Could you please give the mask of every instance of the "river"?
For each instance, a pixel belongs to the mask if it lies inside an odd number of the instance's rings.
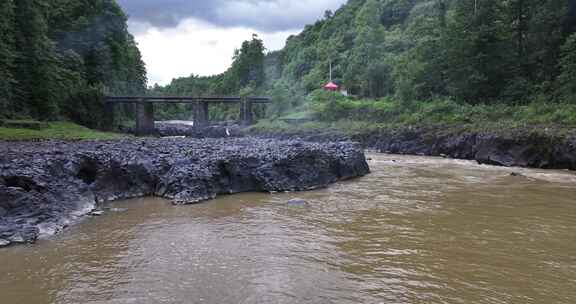
[[[110,207],[117,209],[102,216],[88,219],[51,238],[29,246],[18,246],[0,250],[0,302],[14,304],[57,303],[334,303],[545,303],[576,304],[576,173],[570,172],[481,166],[468,161],[423,157],[369,154],[372,174],[362,178],[339,183],[328,188],[304,193],[250,194],[224,196],[204,204],[176,207],[161,199],[147,198],[112,203]],[[290,205],[285,202],[295,197],[307,200],[309,205]]]

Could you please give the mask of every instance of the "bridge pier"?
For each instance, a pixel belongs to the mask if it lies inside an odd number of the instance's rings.
[[[253,119],[252,104],[251,100],[246,98],[243,98],[240,103],[240,121],[241,125],[245,126],[249,126],[253,123]]]
[[[209,106],[207,102],[201,101],[197,101],[193,103],[193,116],[194,126],[200,127],[204,127],[208,125],[209,123]]]
[[[106,115],[103,122],[106,129],[113,130],[115,125],[114,118],[114,106],[117,104],[134,104],[136,109],[136,135],[149,135],[154,134],[155,130],[154,120],[154,103],[177,103],[192,104],[194,126],[203,127],[209,124],[209,103],[235,104],[239,104],[240,108],[240,123],[243,125],[251,125],[254,119],[253,108],[253,104],[266,104],[271,102],[270,98],[262,97],[239,97],[235,96],[223,97],[179,97],[129,96],[107,96],[104,101],[106,105],[105,111]]]
[[[114,108],[115,110],[115,105],[114,103],[107,102],[104,106],[104,120],[102,126],[102,130],[108,132],[116,131],[115,130],[115,113]]]
[[[155,130],[154,107],[152,103],[144,103],[141,99],[136,105],[136,135],[141,136],[150,135],[154,134]]]

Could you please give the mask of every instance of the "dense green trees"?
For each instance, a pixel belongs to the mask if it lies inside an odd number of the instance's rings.
[[[29,114],[34,117],[39,117],[49,119],[55,118],[58,112],[58,102],[62,97],[64,86],[60,78],[62,74],[62,67],[59,63],[56,52],[54,42],[48,38],[48,26],[44,12],[49,9],[48,3],[40,0],[18,0],[15,7],[16,23],[15,45],[18,52],[15,63],[14,76],[16,77],[18,92],[16,96],[17,112]]]
[[[127,30],[126,17],[114,0],[5,0],[0,3],[0,52],[0,116],[12,118],[17,117],[28,117],[45,120],[50,120],[65,117],[93,126],[99,116],[103,114],[99,96],[103,92],[118,94],[142,93],[146,88],[146,71],[136,44]]]
[[[504,33],[499,27],[502,11],[502,1],[496,0],[485,0],[481,1],[457,1],[453,9],[453,18],[449,21],[445,36],[446,59],[447,63],[446,71],[448,90],[456,99],[472,103],[480,103],[499,98],[505,84],[503,80],[507,78],[508,69],[503,68],[506,64],[506,54],[502,53],[503,49],[507,52],[512,50],[506,47]]]
[[[233,66],[224,74],[212,77],[193,77],[175,80],[165,88],[154,90],[174,93],[237,94],[242,88],[251,85],[259,93],[273,96],[274,103],[269,109],[274,116],[315,107],[307,102],[320,95],[312,93],[328,81],[328,66],[332,63],[334,80],[354,96],[361,98],[376,98],[389,97],[399,101],[409,110],[418,101],[449,100],[473,105],[482,104],[524,104],[532,102],[576,102],[576,2],[568,0],[350,0],[336,12],[326,11],[323,19],[305,27],[299,35],[289,37],[285,48],[262,57],[264,49],[259,40],[246,41],[236,53]]]
[[[351,0],[335,12],[325,12],[324,18],[308,26],[298,35],[290,37],[284,49],[266,54],[262,41],[256,36],[245,42],[235,51],[233,65],[224,74],[208,77],[192,76],[173,80],[169,86],[152,88],[150,94],[177,95],[215,95],[262,94],[274,96],[275,103],[270,107],[272,113],[278,115],[306,106],[309,94],[318,89],[328,80],[328,66],[332,63],[334,80],[355,96],[362,98],[392,97],[409,107],[416,101],[447,99],[470,104],[523,104],[531,102],[576,102],[576,2],[568,0]],[[112,94],[141,94],[146,89],[146,71],[134,39],[127,31],[125,15],[114,0],[2,0],[0,4],[0,93],[0,117],[30,117],[38,119],[54,119],[64,116],[85,124],[97,121],[103,106],[98,102],[101,92]],[[187,118],[188,112],[185,106],[161,106],[159,113],[162,118]],[[223,119],[235,116],[238,109],[224,107],[211,113]]]
[[[269,75],[278,82],[304,88],[306,94],[320,87],[327,80],[329,60],[333,62],[335,79],[351,93],[360,97],[376,97],[393,96],[407,102],[417,100],[431,100],[437,98],[449,98],[472,104],[489,103],[504,103],[513,104],[526,103],[536,99],[550,101],[573,101],[575,96],[571,88],[573,80],[574,42],[570,37],[576,29],[576,3],[568,0],[351,0],[339,10],[305,29],[301,34],[290,38],[278,57],[282,59],[279,63],[280,76]]]
[[[565,43],[562,48],[562,54],[560,62],[561,75],[558,78],[558,83],[559,87],[558,90],[560,97],[567,100],[571,99],[576,102],[576,80],[576,33],[570,36]]]
[[[250,85],[256,87],[260,87],[264,81],[264,51],[265,49],[262,40],[258,39],[258,36],[254,34],[251,41],[245,41],[242,45],[241,49],[235,51],[234,60],[231,70],[227,73],[233,78],[234,83],[240,85],[236,89],[245,87]]]
[[[13,111],[11,107],[14,90],[15,79],[12,73],[13,72],[15,55],[14,44],[14,36],[11,34],[14,30],[14,0],[6,0],[1,2],[0,3],[0,16],[3,16],[0,20],[0,118],[10,116]]]

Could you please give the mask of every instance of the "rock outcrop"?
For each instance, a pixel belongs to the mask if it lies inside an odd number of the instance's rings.
[[[213,198],[220,194],[229,194],[250,191],[298,191],[323,187],[334,182],[367,174],[369,170],[361,146],[350,142],[328,143],[317,143],[243,138],[239,139],[133,139],[121,141],[105,141],[14,143],[0,142],[0,244],[34,242],[39,236],[57,233],[76,219],[92,212],[98,204],[115,200],[154,195],[170,199],[176,204],[191,204]]]
[[[188,123],[170,122],[155,122],[156,135],[163,137],[168,137],[183,136],[193,138],[219,138],[240,137],[244,137],[243,127],[232,122],[224,122],[203,127],[195,127]]]
[[[479,163],[493,165],[511,167],[525,167],[551,169],[565,169],[576,170],[576,140],[572,137],[560,137],[530,133],[503,134],[471,132],[454,134],[448,133],[429,133],[407,132],[408,133],[387,134],[381,135],[376,142],[374,148],[381,152],[424,155],[439,156],[445,156],[453,158],[475,160]]]
[[[552,169],[565,169],[576,170],[576,134],[551,131],[547,133],[522,130],[502,130],[501,132],[475,131],[453,128],[444,128],[440,126],[432,128],[408,128],[392,130],[383,130],[347,135],[337,133],[333,131],[325,132],[310,132],[293,134],[279,133],[252,134],[261,138],[294,139],[316,142],[351,140],[362,144],[365,148],[385,153],[451,157],[451,158],[475,160],[479,163],[484,164],[512,167],[513,166]]]

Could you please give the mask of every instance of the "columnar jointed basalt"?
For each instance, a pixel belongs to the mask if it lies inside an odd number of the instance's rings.
[[[33,242],[41,235],[56,233],[72,221],[90,212],[100,203],[121,199],[153,195],[169,198],[176,204],[190,204],[213,198],[220,194],[229,194],[250,191],[292,191],[307,190],[325,186],[336,181],[364,175],[370,172],[361,147],[351,142],[329,143],[306,143],[298,141],[282,141],[243,138],[245,139],[145,139],[103,142],[97,141],[80,142],[0,143],[0,239],[3,244]]]

